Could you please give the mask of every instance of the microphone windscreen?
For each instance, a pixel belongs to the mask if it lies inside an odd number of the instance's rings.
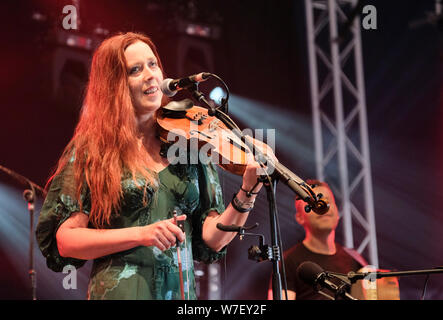
[[[313,262],[309,261],[304,261],[306,262],[301,263],[297,269],[296,272],[298,277],[304,281],[306,283],[311,285],[315,285],[319,275],[324,271],[319,265]]]
[[[164,79],[160,86],[160,89],[166,96],[171,97],[173,96],[178,92],[176,91],[171,90],[169,86],[171,82],[174,79],[166,78],[168,79]]]

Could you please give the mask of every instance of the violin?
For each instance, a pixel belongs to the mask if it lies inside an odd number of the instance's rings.
[[[187,143],[178,146],[185,149],[189,148],[195,148],[191,151],[198,151],[199,157],[204,156],[211,160],[227,171],[237,175],[243,175],[247,164],[247,155],[250,151],[243,141],[230,131],[225,124],[214,116],[209,116],[206,108],[194,106],[191,100],[187,99],[178,102],[173,101],[158,111],[157,118],[157,130],[159,138],[166,148],[176,143],[183,138]]]
[[[191,99],[187,99],[180,101],[172,101],[158,111],[156,120],[158,137],[162,143],[162,156],[168,156],[168,160],[175,160],[177,153],[169,153],[171,146],[177,145],[177,148],[172,148],[173,151],[185,151],[190,147],[195,163],[199,160],[210,160],[224,169],[236,175],[243,175],[247,165],[248,156],[252,153],[260,164],[267,167],[270,177],[280,180],[296,193],[303,200],[308,203],[307,210],[311,210],[318,214],[325,214],[329,209],[329,205],[326,200],[320,198],[314,192],[304,181],[279,162],[265,155],[260,149],[267,145],[257,146],[257,142],[250,137],[242,135],[241,131],[230,118],[221,111],[217,109],[217,117],[209,115],[208,109],[194,105]],[[189,158],[182,158],[184,164]],[[196,150],[199,159],[195,159]]]
[[[160,155],[168,158],[170,163],[175,163],[176,159],[183,164],[190,163],[203,163],[207,160],[236,175],[243,175],[247,165],[248,158],[253,154],[262,167],[266,166],[268,182],[272,183],[270,177],[279,179],[289,187],[302,199],[309,204],[305,207],[319,214],[325,214],[329,208],[329,204],[315,194],[310,186],[275,159],[266,156],[261,149],[267,145],[257,146],[255,140],[242,134],[234,122],[224,113],[220,109],[215,109],[216,116],[210,114],[208,109],[194,105],[191,99],[186,99],[181,101],[173,101],[158,110],[156,119],[157,135],[162,143]],[[184,290],[179,247],[177,253],[179,266],[181,295],[184,300]],[[194,159],[197,154],[198,159]]]

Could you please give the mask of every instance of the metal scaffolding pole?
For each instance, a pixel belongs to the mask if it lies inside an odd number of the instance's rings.
[[[306,19],[311,99],[312,106],[317,178],[327,182],[331,187],[337,199],[343,221],[344,245],[350,248],[356,248],[360,254],[367,249],[369,263],[378,267],[378,258],[376,236],[368,134],[364,77],[359,15],[352,17],[353,21],[349,21],[346,13],[356,8],[357,0],[305,0]],[[340,27],[348,23],[350,28],[349,33],[344,33]],[[360,235],[357,230],[363,230]],[[348,59],[353,55],[353,59]]]

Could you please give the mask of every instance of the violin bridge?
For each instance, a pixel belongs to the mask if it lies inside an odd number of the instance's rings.
[[[220,124],[219,126],[220,121],[221,120],[215,119],[211,121],[208,126],[208,130],[211,132],[212,132],[220,128]]]

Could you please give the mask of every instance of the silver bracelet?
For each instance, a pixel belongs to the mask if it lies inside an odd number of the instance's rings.
[[[246,201],[244,202],[238,199],[236,194],[234,194],[233,198],[231,202],[231,203],[236,210],[243,213],[243,212],[247,212],[251,211],[254,206],[255,199],[252,201]]]

